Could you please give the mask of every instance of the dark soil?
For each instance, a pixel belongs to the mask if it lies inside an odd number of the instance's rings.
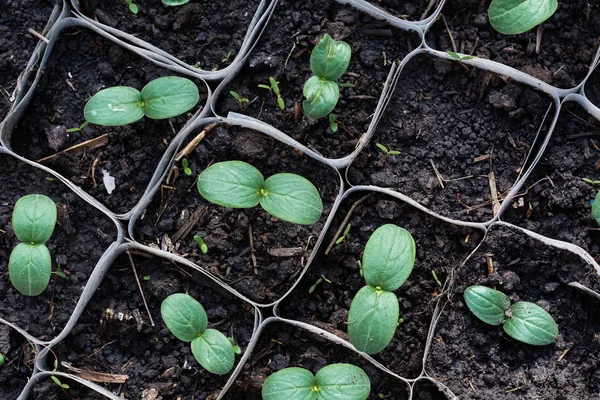
[[[28,343],[26,339],[13,329],[5,325],[0,325],[0,352],[4,357],[4,363],[0,371],[0,395],[2,399],[16,399],[20,394],[25,385],[32,374],[35,355],[35,348]]]
[[[17,325],[40,340],[50,340],[58,335],[68,320],[96,263],[107,248],[116,238],[116,229],[111,220],[79,198],[56,179],[43,171],[35,169],[8,156],[0,156],[0,201],[0,268],[2,275],[0,286],[1,317]],[[10,283],[7,270],[10,253],[19,242],[12,230],[11,217],[15,202],[22,196],[35,193],[47,195],[57,203],[58,215],[58,223],[52,236],[46,244],[52,256],[52,270],[56,271],[59,267],[68,276],[67,280],[53,275],[49,286],[40,296],[30,297],[22,295]]]
[[[497,32],[490,26],[487,14],[489,2],[477,0],[449,0],[442,11],[457,48],[454,49],[444,22],[440,19],[434,24],[426,38],[427,43],[433,48],[444,51],[453,50],[483,58],[490,59],[523,71],[559,88],[569,88],[577,86],[587,75],[594,54],[598,47],[597,39],[600,34],[600,0],[579,0],[559,2],[557,11],[551,18],[542,24],[543,30],[540,51],[536,53],[536,28],[519,35],[504,35]]]
[[[39,382],[33,388],[30,395],[30,399],[35,400],[80,400],[106,400],[106,397],[87,387],[69,379],[61,378],[60,383],[69,385],[69,389],[63,389],[50,379]]]
[[[439,0],[421,0],[408,2],[404,0],[368,0],[368,2],[388,12],[392,15],[397,17],[411,21],[419,21],[424,19],[431,15],[435,11],[439,4]]]
[[[392,62],[399,60],[421,43],[416,34],[409,34],[372,19],[350,7],[331,0],[316,0],[298,1],[280,0],[266,29],[241,72],[226,88],[217,105],[216,112],[225,116],[229,111],[240,112],[259,119],[275,127],[328,158],[339,158],[350,154],[358,144],[359,139],[369,126]],[[302,114],[303,85],[311,75],[310,66],[310,52],[326,32],[336,40],[343,40],[350,44],[353,53],[348,70],[338,82],[355,84],[354,88],[340,88],[340,100],[333,112],[338,120],[339,128],[337,134],[331,131],[328,118],[312,120]],[[269,76],[278,79],[281,95],[285,101],[285,111],[278,108],[275,98],[266,90],[258,87],[259,84],[268,84]],[[232,90],[251,101],[241,106],[228,92]]]
[[[271,322],[261,334],[261,338],[253,352],[253,356],[236,380],[236,385],[228,394],[227,399],[261,399],[260,393],[263,384],[268,376],[284,368],[291,367],[300,367],[310,370],[313,374],[325,366],[336,363],[351,363],[363,369],[369,377],[371,382],[371,393],[368,399],[380,399],[379,394],[383,394],[387,399],[402,400],[408,399],[408,386],[395,378],[386,375],[360,356],[341,346],[333,343],[317,334],[308,332],[283,322]]]
[[[277,300],[292,286],[310,254],[339,191],[339,176],[336,171],[313,160],[295,150],[268,137],[246,129],[220,126],[212,130],[188,158],[194,177],[187,177],[179,168],[156,195],[142,220],[137,221],[136,232],[138,241],[151,245],[158,244],[175,253],[184,255],[252,300],[265,304]],[[197,191],[195,177],[212,163],[228,160],[242,160],[256,166],[265,178],[278,173],[289,172],[304,176],[317,187],[323,202],[324,212],[319,222],[310,226],[297,225],[277,220],[259,207],[243,210],[226,208],[212,204],[203,199]],[[173,246],[165,245],[196,210],[201,210],[202,215],[189,234],[177,241],[173,241]],[[269,254],[273,249],[294,248],[294,256],[280,257]],[[208,254],[202,254],[198,245],[192,238],[196,234],[201,236],[208,246]],[[257,262],[255,275],[251,254],[249,234],[252,228],[255,254]],[[190,138],[199,133],[194,131]]]
[[[185,267],[143,254],[136,253],[133,257],[140,283],[155,326],[151,325],[127,255],[122,255],[116,260],[82,316],[70,335],[54,348],[60,360],[71,362],[74,367],[107,373],[128,375],[128,379],[122,386],[106,384],[107,388],[130,399],[139,398],[144,392],[155,388],[164,399],[186,398],[203,398],[212,393],[218,393],[231,374],[220,376],[208,373],[201,368],[191,353],[190,344],[177,340],[165,326],[160,315],[160,305],[169,294],[186,292],[200,302],[206,310],[210,328],[217,329],[229,336],[233,336],[243,353],[252,336],[255,318],[251,306],[237,299],[200,274]]]
[[[119,29],[151,44],[189,64],[205,70],[222,69],[232,62],[237,55],[252,19],[259,5],[260,0],[239,0],[225,1],[193,0],[183,6],[168,6],[159,1],[134,1],[140,11],[135,16],[123,0],[80,0],[81,9],[85,15],[106,25]]]
[[[157,77],[173,75],[170,71],[160,68],[136,55],[125,50],[110,41],[83,29],[70,29],[62,33],[55,47],[45,72],[28,109],[13,134],[12,145],[16,152],[32,160],[37,160],[104,134],[108,134],[108,144],[99,148],[76,153],[64,153],[45,163],[81,187],[113,211],[119,213],[126,213],[139,201],[158,163],[174,134],[168,122],[172,122],[175,130],[181,129],[191,114],[198,106],[185,115],[167,120],[154,120],[144,118],[132,124],[119,127],[106,127],[90,124],[80,132],[66,133],[67,129],[80,126],[84,122],[83,109],[88,99],[100,89],[117,85],[130,86],[139,89]],[[115,178],[116,189],[109,195],[103,183],[103,169]],[[196,81],[201,93],[200,108],[206,99],[206,88],[202,82]]]
[[[599,138],[600,132],[600,124],[575,103],[566,103],[562,109],[551,139],[540,161],[527,181],[522,191],[522,198],[516,200],[503,216],[504,220],[553,238],[573,243],[583,248],[596,258],[600,257],[600,232],[596,230],[598,226],[591,214],[591,202],[597,194],[598,186],[584,181],[584,178],[594,181],[600,180],[600,172],[597,165],[600,160]]]
[[[584,87],[585,95],[596,107],[600,108],[600,68],[596,68],[586,83]]]
[[[580,282],[596,291],[600,290],[600,283],[591,267],[579,257],[568,252],[545,246],[517,231],[502,227],[493,227],[482,246],[457,273],[454,297],[440,320],[438,330],[434,337],[428,370],[432,376],[443,382],[460,398],[477,399],[522,399],[593,400],[600,396],[598,321],[600,317],[599,300],[586,295],[567,285],[571,282]],[[476,318],[464,305],[462,294],[467,286],[476,284],[495,287],[511,297],[512,301],[530,301],[542,306],[555,318],[559,328],[559,336],[554,344],[539,347],[523,344],[506,336],[501,327],[487,325]],[[488,256],[492,259],[496,272],[488,276]]]
[[[349,179],[352,184],[369,184],[393,188],[441,215],[455,219],[483,222],[493,218],[489,175],[494,172],[498,195],[506,194],[515,182],[551,101],[549,96],[523,85],[504,80],[498,76],[475,69],[465,70],[459,63],[436,59],[426,55],[421,55],[410,60],[403,71],[387,111],[369,144],[349,168]],[[386,155],[376,144],[384,145],[389,150],[401,151],[400,155]],[[432,161],[444,180],[444,188],[436,176]]]
[[[34,2],[26,0],[2,0],[3,11],[0,15],[0,120],[4,119],[11,105],[10,98],[17,86],[17,78],[25,68],[39,39],[28,32],[29,27],[41,34],[49,19],[55,3],[59,4],[63,1],[53,0],[42,0]]]
[[[351,229],[344,242],[334,247],[328,257],[321,253],[293,295],[287,298],[278,311],[282,317],[297,319],[314,324],[347,339],[347,314],[352,300],[360,288],[366,284],[360,275],[358,263],[361,259],[365,244],[376,229],[385,224],[395,224],[408,230],[415,240],[417,253],[414,269],[406,283],[396,291],[400,306],[400,316],[404,321],[400,324],[390,345],[374,358],[404,378],[415,378],[420,374],[425,343],[436,299],[440,289],[431,272],[435,271],[442,284],[448,277],[451,270],[461,264],[464,260],[479,243],[483,236],[482,232],[443,223],[392,197],[377,194],[372,196],[355,209],[350,220]],[[343,202],[323,246],[328,245],[335,231],[353,203],[368,193],[364,192],[353,196]],[[321,282],[310,295],[309,289],[322,275],[332,282]]]

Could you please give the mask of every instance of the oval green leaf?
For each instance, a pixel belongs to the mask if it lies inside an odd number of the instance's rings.
[[[176,6],[185,4],[189,2],[189,0],[162,0],[162,2],[166,5],[172,6]]]
[[[198,88],[195,83],[188,79],[174,76],[168,76],[156,79],[150,82],[142,89],[141,94],[143,105],[143,110],[146,116],[153,119],[164,119],[180,115],[193,108],[199,102],[199,93]]]
[[[177,293],[169,296],[161,303],[161,316],[167,327],[175,337],[185,342],[190,342],[205,331],[207,326],[207,315],[202,305],[192,297],[183,293]]]
[[[318,396],[318,400],[337,400],[341,399],[348,400],[363,400],[367,399],[370,393],[370,380],[366,373],[360,368],[351,364],[339,363],[341,364],[332,364],[325,367],[318,371],[316,375],[316,385],[319,389]]]
[[[313,74],[319,77],[330,81],[334,81],[341,77],[348,68],[351,56],[351,49],[348,43],[341,41],[337,41],[333,39],[326,33],[312,52],[310,59],[310,66]]]
[[[336,82],[324,80],[316,76],[313,76],[307,80],[303,89],[303,93],[306,99],[303,103],[303,109],[306,115],[313,119],[318,119],[324,117],[334,109],[339,99],[339,88]]]
[[[44,243],[49,240],[55,228],[57,217],[57,211],[56,204],[47,196],[39,194],[31,194],[22,197],[16,202],[12,216],[12,226],[16,236],[21,242],[36,243]]]
[[[296,224],[309,225],[316,223],[320,219],[322,212],[322,201],[316,187],[308,180],[298,175],[286,173],[282,173],[271,176],[264,182],[264,192],[260,199],[261,206],[270,214],[282,220]]]
[[[517,302],[510,307],[511,316],[505,323],[503,327],[505,332],[513,338],[527,344],[540,346],[552,344],[558,335],[558,327],[551,315],[539,306],[533,303],[527,302]]]
[[[51,258],[48,248],[43,244],[19,243],[13,250],[10,256],[8,268],[10,281],[15,288],[24,295],[31,296],[36,296],[42,293],[48,285],[51,274]]]
[[[313,389],[315,385],[315,377],[311,372],[303,368],[291,367],[276,372],[268,377],[265,382],[262,389],[262,400],[279,400],[283,399],[290,400],[315,400],[317,397]]]
[[[493,0],[489,8],[488,12],[490,23],[494,29],[503,34],[520,34],[540,24],[552,16],[556,10],[558,5],[557,0]]]
[[[397,328],[399,315],[399,307],[398,300],[394,293],[383,290],[378,290],[370,286],[364,286],[356,295],[352,302],[348,315],[348,335],[351,343],[359,350],[369,354],[374,354],[384,349],[391,341]]]
[[[87,121],[94,124],[106,126],[116,126],[129,124],[138,120],[144,116],[144,111],[142,107],[142,100],[141,93],[135,88],[121,86],[117,86],[101,90],[89,99],[84,108],[84,116]]]
[[[234,208],[250,208],[258,205],[260,198],[260,192],[264,183],[264,179],[259,170],[247,163],[240,161],[229,161],[216,163],[210,166],[199,175],[197,186],[199,192],[204,198],[210,202],[227,207]]]
[[[600,225],[600,191],[599,191],[595,198],[593,203],[592,206],[592,214],[597,223]]]
[[[219,331],[212,329],[206,329],[201,335],[193,340],[191,344],[192,353],[201,366],[211,373],[222,375],[227,374],[233,367],[235,359],[234,349],[230,342],[224,334]]]
[[[416,248],[414,240],[411,235],[407,230],[392,224],[387,224],[378,228],[371,236],[366,244],[362,260],[362,265],[364,277],[368,285],[381,288],[388,291],[393,291],[397,289],[406,281],[413,269],[416,253]]]
[[[475,316],[484,322],[491,325],[501,325],[506,319],[505,313],[510,307],[510,300],[506,295],[499,291],[483,286],[475,285],[467,288],[464,293],[464,298],[468,307]]]

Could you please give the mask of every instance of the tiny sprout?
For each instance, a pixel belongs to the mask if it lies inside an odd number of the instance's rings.
[[[435,281],[439,287],[442,287],[442,285],[439,279],[438,278],[435,270],[431,270],[432,274],[433,277]]]
[[[69,385],[68,384],[64,384],[59,380],[60,379],[53,374],[57,371],[58,366],[58,362],[56,358],[54,361],[54,367],[52,371],[52,375],[50,377],[53,382],[63,389],[69,389]]]
[[[243,104],[245,103],[249,103],[249,99],[244,97],[242,97],[237,93],[235,91],[231,90],[230,92],[229,90],[230,95],[239,103],[240,108],[243,108]]]
[[[1,352],[0,354],[0,366],[2,366],[4,364],[5,360],[5,358],[3,354]]]
[[[162,0],[162,1],[165,5],[172,6],[176,6],[185,4],[189,2],[189,0]]]
[[[458,60],[459,62],[466,61],[473,59],[475,57],[470,55],[462,56],[455,52],[451,51],[447,51],[447,55],[448,54],[452,57]]]
[[[260,84],[257,87],[262,88],[270,91],[275,94],[277,103],[280,109],[284,110],[285,108],[285,103],[280,93],[280,89],[279,88],[278,83],[273,77],[269,77],[269,81],[270,85]]]
[[[133,0],[125,0],[125,3],[127,3],[131,12],[136,15],[137,15],[139,10],[136,4],[133,3]]]
[[[145,281],[149,281],[150,279],[150,275],[145,275],[144,277],[143,275],[143,280]]]
[[[378,143],[375,144],[384,154],[389,155],[398,155],[402,153],[398,150],[388,150],[388,148],[382,144]]]
[[[60,268],[60,266],[59,266],[56,271],[53,272],[55,275],[60,277],[64,279],[67,279],[68,277]]]
[[[600,180],[594,180],[587,178],[582,178],[583,181],[590,184],[594,185],[596,184],[600,184]]]
[[[233,337],[229,337],[227,338],[231,344],[233,348],[234,353],[237,355],[241,355],[241,349],[239,345],[237,345]]]
[[[600,225],[600,191],[596,196],[592,204],[592,215],[598,224]]]
[[[329,122],[332,132],[336,133],[338,130],[338,124],[336,120],[336,116],[334,114],[330,114],[329,117]]]
[[[324,275],[321,274],[320,278],[310,287],[308,293],[311,294],[313,293],[317,286],[323,282],[324,281],[328,283],[331,283],[331,281],[327,279]]]
[[[229,62],[232,52],[230,50],[227,54],[227,56],[223,59],[221,61],[222,63],[226,63]]]
[[[346,227],[344,231],[342,236],[336,240],[335,244],[339,244],[343,242],[346,238],[347,234],[348,235],[351,228],[351,224],[349,223]]]
[[[188,176],[192,176],[193,174],[192,170],[189,167],[189,163],[187,159],[183,157],[182,162],[182,166],[184,170],[184,174]]]
[[[70,128],[66,130],[67,133],[71,133],[81,131],[90,123],[88,121],[84,121],[79,127]]]
[[[207,245],[204,241],[201,236],[197,235],[194,235],[193,239],[200,247],[201,251],[203,254],[207,254],[208,250],[208,246]]]

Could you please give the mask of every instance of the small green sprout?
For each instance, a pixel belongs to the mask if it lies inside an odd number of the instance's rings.
[[[207,200],[212,203],[231,208],[251,208],[260,204],[264,210],[273,216],[281,220],[302,225],[312,225],[320,219],[322,212],[322,201],[318,191],[312,183],[303,177],[289,173],[282,173],[274,175],[265,180],[260,171],[250,164],[240,161],[227,161],[213,164],[201,173],[197,182],[198,191]]]
[[[433,277],[435,281],[439,287],[442,287],[442,285],[439,279],[438,278],[435,270],[431,270],[432,274]]]
[[[389,150],[387,147],[380,143],[375,143],[376,147],[380,149],[385,155],[398,155],[402,153],[398,150]]]
[[[85,121],[78,127],[70,128],[66,130],[67,133],[71,133],[81,131],[89,124],[89,121]]]
[[[592,204],[592,215],[598,224],[600,225],[600,192],[598,192]]]
[[[184,170],[184,174],[188,176],[192,176],[193,174],[192,170],[189,167],[189,163],[187,159],[188,158],[183,158],[181,162]]]
[[[54,374],[57,370],[58,366],[58,362],[55,358],[54,363],[54,369],[52,370],[52,374],[50,377],[53,382],[58,385],[61,389],[65,390],[70,388],[70,386],[61,382],[58,377],[57,378]]]
[[[165,5],[172,6],[176,6],[185,4],[189,2],[189,0],[162,0],[162,1]]]
[[[552,344],[558,335],[558,327],[550,314],[534,303],[520,301],[511,305],[510,299],[501,292],[487,287],[474,285],[467,288],[464,293],[464,299],[470,311],[483,322],[492,325],[502,325],[505,332],[513,338],[527,344],[540,346]]]
[[[371,389],[369,377],[362,369],[354,365],[341,363],[328,365],[320,370],[315,375],[307,369],[296,367],[285,368],[269,376],[264,383],[262,390],[262,400],[332,400],[336,399],[345,400],[364,400],[368,398]]]
[[[335,244],[339,244],[343,242],[346,238],[346,237],[349,233],[351,228],[351,224],[349,223],[346,227],[341,237],[340,237],[336,240]]]
[[[285,103],[282,97],[281,98],[280,90],[279,88],[278,83],[273,77],[269,77],[269,79],[270,85],[260,84],[257,87],[262,88],[270,91],[275,94],[277,103],[280,109],[283,110],[285,109]]]
[[[336,120],[336,116],[334,114],[330,114],[329,117],[329,122],[332,132],[336,133],[338,130],[338,124]]]
[[[197,235],[194,235],[193,239],[199,246],[203,254],[207,254],[208,250],[208,246],[207,245],[201,236]]]
[[[302,105],[305,113],[309,118],[316,119],[322,118],[329,114],[335,107],[339,99],[339,87],[336,81],[344,74],[348,67],[351,56],[351,49],[347,42],[333,40],[328,34],[325,34],[316,47],[312,51],[310,59],[310,67],[314,75],[308,79],[303,88],[303,93],[306,98]]]
[[[146,275],[141,278],[145,281],[149,281],[150,279],[150,275]]]
[[[340,87],[351,88],[355,88],[356,86],[355,84],[351,83],[340,83],[339,85]]]
[[[351,343],[359,350],[369,354],[374,354],[384,349],[391,341],[398,325],[399,317],[399,301],[393,291],[399,288],[408,278],[413,269],[416,252],[416,248],[414,240],[408,231],[393,224],[387,224],[378,228],[370,237],[365,247],[362,260],[362,270],[367,286],[361,288],[352,301],[348,315],[348,335]]]
[[[242,97],[237,93],[235,91],[231,90],[230,92],[229,90],[230,95],[238,102],[241,109],[243,109],[244,102],[245,103],[249,103],[249,99],[244,97]]]
[[[590,184],[594,185],[596,184],[600,184],[600,180],[594,180],[587,178],[582,178],[583,181]]]
[[[117,86],[101,90],[89,99],[84,108],[84,114],[86,121],[97,125],[112,126],[126,125],[137,121],[145,115],[152,119],[166,119],[180,115],[192,109],[199,102],[199,91],[195,83],[188,79],[174,76],[167,76],[150,81],[141,91],[134,88],[125,86]]]
[[[557,0],[493,0],[488,9],[488,15],[491,26],[497,31],[503,34],[519,34],[529,30],[545,21],[553,15],[557,8],[558,4]]]
[[[232,53],[230,50],[227,54],[227,56],[223,59],[220,61],[223,63],[228,63],[230,59]]]
[[[36,296],[42,293],[48,285],[51,275],[51,255],[45,244],[50,238],[56,225],[57,213],[56,205],[49,197],[39,194],[32,194],[20,198],[15,205],[12,216],[12,226],[15,234],[21,242],[11,252],[8,266],[9,278],[13,286],[21,293],[28,296]]]
[[[331,281],[327,279],[324,275],[321,274],[320,278],[310,287],[308,293],[311,294],[313,293],[317,286],[323,282],[324,281],[328,283],[331,283]]]
[[[56,271],[53,271],[52,273],[64,279],[68,279],[68,276],[61,270],[60,266],[58,266]]]
[[[5,358],[3,354],[1,352],[0,355],[0,366],[2,366],[5,362]]]
[[[228,339],[233,348],[234,353],[237,355],[241,355],[241,350],[240,346],[236,344],[235,340],[233,337],[229,337],[226,339]]]
[[[207,315],[202,305],[192,297],[183,293],[176,293],[167,297],[161,304],[161,315],[166,326],[175,337],[185,342],[191,342],[192,353],[201,366],[211,373],[222,375],[227,374],[233,367],[235,359],[234,347],[228,338],[218,330],[212,329],[207,329],[208,322]]]
[[[475,57],[470,55],[462,56],[455,52],[451,51],[447,51],[447,55],[448,54],[459,61],[459,62],[466,61],[473,59]]]

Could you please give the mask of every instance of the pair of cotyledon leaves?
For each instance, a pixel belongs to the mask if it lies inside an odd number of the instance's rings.
[[[48,285],[51,274],[51,256],[45,244],[50,238],[54,230],[57,218],[56,204],[47,196],[39,194],[32,194],[20,198],[15,205],[12,216],[12,226],[16,236],[21,242],[13,250],[10,255],[8,268],[10,281],[15,288],[24,295],[36,296],[42,293]]]
[[[287,173],[282,173],[274,175],[265,180],[260,171],[250,164],[240,161],[217,162],[204,170],[198,178],[197,187],[201,195],[210,202],[230,208],[250,208],[259,204],[270,214],[282,220],[298,224],[310,225],[318,221],[322,213],[322,201],[316,188],[310,181],[298,175]]]
[[[348,315],[348,333],[350,341],[357,349],[369,354],[374,354],[384,349],[391,341],[397,328],[399,316],[399,302],[393,291],[399,288],[408,278],[413,268],[416,254],[416,248],[414,240],[408,231],[393,224],[386,224],[377,229],[370,237],[365,247],[362,262],[363,275],[367,284],[356,295],[352,302]]]
[[[318,119],[326,116],[334,109],[339,99],[339,86],[335,81],[343,75],[348,67],[351,56],[351,48],[346,42],[334,40],[326,33],[312,52],[310,59],[310,66],[314,75],[308,79],[303,88],[303,93],[306,99],[303,103],[303,110],[307,116],[314,119]]]
[[[483,286],[475,285],[467,288],[464,293],[464,298],[468,307],[475,316],[484,322],[491,325],[502,325],[505,332],[515,339],[528,344],[541,346],[553,343],[558,334],[558,327],[551,315],[536,304],[522,301],[511,304],[510,300],[506,295],[499,291]]]
[[[540,24],[552,16],[556,10],[558,5],[557,0],[493,0],[488,10],[488,14],[490,23],[494,29],[503,34],[520,34]]]
[[[364,400],[370,395],[370,380],[364,371],[360,368],[351,364],[340,363],[326,366],[320,370],[314,375],[306,369],[296,367],[286,368],[271,375],[266,379],[262,389],[262,400]]]
[[[117,126],[129,124],[141,119],[144,115],[152,119],[165,119],[180,115],[194,107],[199,102],[199,93],[198,88],[190,79],[172,76],[167,76],[150,81],[141,91],[134,88],[125,86],[119,86],[103,89],[90,98],[84,108],[84,116],[87,121],[94,124],[108,126]]]
[[[176,293],[167,297],[161,305],[161,315],[167,327],[175,337],[185,342],[191,342],[191,349],[194,356],[203,368],[212,373],[222,375],[227,373],[233,368],[235,357],[233,345],[227,337],[219,331],[214,329],[207,329],[208,321],[207,315],[202,305],[192,297],[183,293]]]

